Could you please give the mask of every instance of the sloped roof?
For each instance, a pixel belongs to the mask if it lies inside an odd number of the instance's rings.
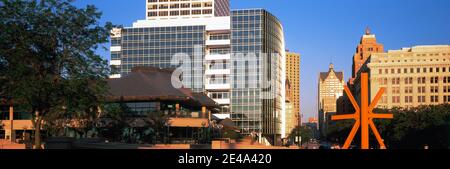
[[[132,72],[125,76],[120,78],[108,80],[109,90],[109,96],[107,97],[109,101],[115,101],[119,100],[130,101],[158,101],[162,100],[171,101],[181,101],[188,102],[197,106],[217,107],[219,105],[203,93],[195,93],[191,90],[186,88],[181,88],[179,89],[174,87],[171,80],[174,69],[164,69],[145,67],[139,67],[132,69]],[[177,81],[176,84],[181,85],[181,81]]]
[[[329,71],[327,72],[320,72],[320,78],[322,81],[326,79],[332,71],[333,72],[334,72],[337,78],[341,81],[343,80],[344,76],[343,72],[335,72],[334,69],[329,69]]]

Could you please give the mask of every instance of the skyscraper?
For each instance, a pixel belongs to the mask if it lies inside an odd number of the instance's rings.
[[[283,28],[280,21],[274,16],[268,12],[262,9],[251,9],[249,10],[238,10],[232,11],[232,40],[231,44],[233,54],[231,59],[232,63],[231,75],[233,84],[232,89],[232,106],[231,111],[232,118],[241,129],[243,129],[242,133],[246,134],[252,132],[262,133],[271,143],[280,142],[280,137],[284,136],[282,130],[284,130],[283,122],[285,113],[285,93],[284,89],[285,77],[284,67],[285,57],[285,49]]]
[[[165,68],[177,68],[181,71],[174,77],[181,78],[184,87],[189,88],[196,92],[204,92],[221,105],[220,118],[230,117],[241,130],[241,134],[259,133],[267,141],[273,144],[282,134],[282,120],[284,116],[284,84],[285,74],[284,65],[285,59],[283,27],[276,17],[262,9],[241,10],[229,11],[229,0],[208,0],[196,1],[192,0],[180,1],[155,1],[149,0],[147,4],[147,19],[136,21],[132,27],[122,28],[117,28],[112,31],[111,46],[111,67],[115,72],[110,78],[119,78],[128,74],[133,67],[142,66]]]
[[[345,85],[344,78],[344,73],[335,71],[333,64],[330,64],[328,72],[321,72],[319,76],[318,91],[318,95],[319,127],[322,134],[325,134],[326,130],[326,124],[330,119],[330,115],[336,113],[337,109],[337,99],[343,95],[344,85]]]
[[[294,106],[294,116],[290,117],[287,117],[293,119],[291,125],[295,127],[296,126],[301,124],[300,99],[300,66],[301,62],[299,53],[296,53],[287,51],[286,54],[286,78],[289,80],[291,88],[292,97],[291,99]]]

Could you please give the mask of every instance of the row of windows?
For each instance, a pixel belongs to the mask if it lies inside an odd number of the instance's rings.
[[[425,73],[429,72],[430,73],[434,73],[434,72],[438,73],[442,71],[443,72],[448,72],[446,71],[450,70],[450,66],[449,68],[445,67],[437,67],[433,68],[429,67],[431,68],[419,68],[413,69],[415,68],[394,69],[390,69],[390,72],[389,69],[384,69],[384,72],[383,69],[378,69],[378,74],[389,74],[389,73],[393,74],[410,73]]]
[[[157,2],[170,2],[168,1],[172,2],[185,1],[192,1],[190,0],[147,0],[148,3]]]
[[[441,60],[439,59],[416,59],[418,60],[412,59],[408,59],[410,60],[403,60],[404,63],[405,62],[415,62],[413,61],[422,62],[430,62],[434,61],[438,62]],[[390,62],[394,63],[396,62],[400,63],[402,60],[387,60],[381,59],[380,58],[379,63],[382,63],[384,61],[386,63]],[[442,53],[442,56],[450,56],[450,53]],[[435,54],[429,54],[429,56],[439,56],[439,54],[437,53]],[[427,54],[418,54],[415,56],[427,56]],[[406,55],[406,57],[412,57],[412,55]],[[446,61],[446,59],[443,59],[443,61]]]
[[[134,41],[143,42],[149,42],[168,41],[178,41],[184,39],[194,39],[192,38],[204,41],[204,34],[201,32],[182,32],[184,33],[179,32],[181,33],[170,33],[164,34],[166,33],[151,34],[131,35],[123,36],[123,41],[126,42]],[[119,45],[118,46],[120,46],[121,41],[117,41]],[[117,45],[114,45],[112,46],[116,46]]]
[[[230,38],[230,34],[212,34],[214,35],[210,35],[210,40],[229,40]]]
[[[136,28],[124,29],[123,28],[122,33],[126,35],[141,34],[151,34],[170,33],[177,33],[175,32],[182,33],[196,31],[201,31],[205,30],[205,26],[176,26],[172,27],[164,27],[144,28]]]
[[[212,14],[212,10],[210,9],[206,9],[202,10],[190,10],[172,11],[166,11],[152,12],[148,12],[148,16],[150,17],[163,16],[182,16],[191,15]]]
[[[417,80],[417,84],[426,84],[427,80],[425,79],[429,79],[429,83],[432,84],[438,84],[441,78],[442,80],[442,82],[446,84],[446,83],[450,83],[450,76],[445,76],[447,77],[418,77]],[[411,77],[403,78],[398,77],[396,78],[390,78],[391,84],[394,85],[399,85],[401,81],[401,79],[403,79],[405,84],[413,84],[413,79],[415,79]],[[379,78],[377,82],[381,85],[387,85],[388,83],[388,78]]]
[[[230,96],[229,92],[210,92],[209,95],[210,98],[215,99],[228,99],[230,98],[229,94]]]
[[[165,9],[169,9],[170,6],[170,9],[188,8],[190,8],[192,6],[192,8],[201,8],[202,6],[208,8],[208,7],[212,7],[212,3],[211,2],[207,2],[203,4],[199,3],[197,3],[190,5],[192,4],[187,3],[177,4],[161,4],[157,5],[153,4],[154,5],[148,5],[147,8],[149,10]]]
[[[170,6],[170,9],[188,8],[192,7],[193,8],[210,7],[212,7],[212,2],[206,2],[204,3],[194,3],[192,4],[188,3],[184,3],[166,4],[161,4],[157,5],[157,4],[148,5],[148,10],[166,9],[169,9]]]
[[[430,93],[439,93],[439,86],[430,86]],[[404,88],[404,93],[409,94],[413,93],[413,87],[409,86]],[[400,94],[400,87],[392,87],[391,89],[391,93],[394,94]],[[426,87],[424,86],[421,86],[417,87],[417,93],[426,93]],[[450,93],[450,86],[444,86],[442,92],[446,93]]]
[[[230,52],[230,48],[210,48],[209,50],[210,54],[214,55],[215,54],[229,54]]]
[[[434,95],[429,97],[429,101],[432,103],[439,103],[440,96]],[[399,96],[392,96],[392,103],[397,104],[401,102],[401,97]],[[405,96],[404,98],[404,102],[407,103],[414,103],[413,96]],[[417,96],[417,102],[420,103],[425,103],[426,101],[426,96]],[[450,95],[445,95],[447,96],[443,96],[443,102],[448,103],[446,102],[450,102]],[[387,97],[382,97],[380,104],[386,104],[387,102]]]

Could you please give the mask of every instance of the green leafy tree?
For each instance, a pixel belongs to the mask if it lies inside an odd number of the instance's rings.
[[[295,140],[296,137],[300,136],[302,140],[303,143],[305,143],[314,138],[314,130],[307,126],[297,126],[297,127],[293,129],[289,135],[289,139],[291,140]]]
[[[35,129],[35,148],[41,148],[41,128],[43,123],[49,115],[61,113],[68,113],[72,116],[79,117],[70,113],[78,113],[84,117],[93,117],[106,89],[106,80],[109,70],[107,62],[95,53],[102,43],[108,42],[109,33],[112,27],[111,22],[101,26],[98,20],[102,14],[92,5],[85,8],[77,8],[71,4],[73,0],[0,0],[0,77],[1,94],[19,104],[23,105],[33,113],[33,122]]]

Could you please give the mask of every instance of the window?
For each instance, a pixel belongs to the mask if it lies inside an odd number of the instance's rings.
[[[157,16],[158,13],[156,12],[148,12],[148,16],[150,17]]]
[[[188,10],[183,10],[182,12],[181,10],[181,15],[190,15],[190,11]]]
[[[430,88],[430,92],[433,93],[438,93],[439,89],[439,87],[437,86],[431,86]]]
[[[443,88],[443,92],[446,93],[450,93],[450,86],[444,86]]]
[[[425,93],[426,91],[425,90],[425,86],[421,86],[419,87],[418,88],[418,93]]]
[[[212,14],[212,9],[205,9],[201,12],[204,14]]]
[[[379,84],[382,85],[387,85],[387,78],[380,78],[379,80]]]
[[[430,100],[432,103],[436,103],[439,102],[439,97],[437,96],[430,96]]]
[[[438,79],[440,78],[436,77],[431,77],[430,79],[430,83],[433,84],[438,83]]]
[[[159,16],[168,16],[168,11],[161,11],[160,13],[159,11]]]
[[[450,83],[450,76],[446,77],[444,77],[443,82],[444,83]]]
[[[210,95],[210,98],[215,99],[226,99],[230,98],[229,95],[229,93],[227,92],[212,92],[208,95]]]
[[[201,10],[192,10],[192,15],[200,15],[201,14]]]
[[[179,11],[170,11],[170,16],[178,16],[179,15]]]
[[[405,102],[408,103],[412,103],[413,101],[413,96],[405,96]]]
[[[190,8],[190,4],[188,3],[183,3],[182,5],[181,3],[181,8]]]
[[[201,3],[194,3],[196,4],[192,4],[192,8],[198,8],[202,6]]]
[[[206,2],[205,4],[204,2],[204,7],[212,7],[213,6],[211,2]]]
[[[159,7],[159,9],[168,9],[169,7],[169,6],[165,4],[161,4]]]
[[[395,103],[400,103],[400,96],[393,96],[392,98],[392,102]]]
[[[405,87],[405,93],[409,94],[413,92],[413,87],[409,86],[411,87]]]
[[[426,82],[426,77],[419,77],[418,80],[418,84],[425,84]]]
[[[424,103],[425,101],[425,96],[418,96],[418,102],[420,103]]]
[[[400,84],[400,78],[392,78],[392,84],[396,85]]]
[[[409,78],[405,78],[405,84],[412,84],[413,82],[413,78],[411,77],[407,77]]]
[[[392,87],[392,93],[395,94],[399,94],[400,92],[400,87]]]
[[[171,9],[175,9],[179,8],[180,5],[178,4],[171,4],[170,7]]]

